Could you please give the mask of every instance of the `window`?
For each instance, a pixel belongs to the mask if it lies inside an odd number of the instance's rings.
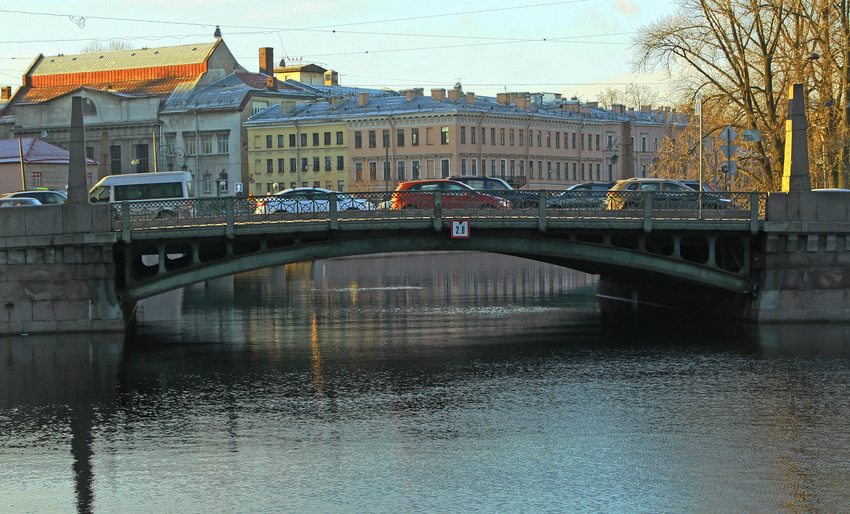
[[[556,174],[555,176],[556,180],[561,180],[561,164],[562,163],[558,162],[556,164]]]
[[[491,167],[490,165],[491,172],[491,176],[496,177],[497,175],[497,162],[495,159],[491,159]]]
[[[528,135],[528,145],[529,147],[533,147],[533,130],[529,130]]]
[[[512,178],[515,177],[515,160],[511,160],[510,163],[510,175]]]
[[[614,137],[612,134],[608,134],[607,137],[607,150],[613,150],[614,148]]]
[[[572,179],[576,181],[578,180],[577,169],[577,163],[573,162],[572,165]]]
[[[447,126],[442,126],[440,130],[441,130],[441,144],[448,144],[449,142],[449,127]]]
[[[496,145],[496,132],[495,128],[491,128],[490,131],[490,135],[491,145]]]
[[[596,150],[600,150],[601,149],[600,144],[600,135],[595,135],[595,144]]]
[[[586,180],[585,177],[585,163],[582,163],[581,166],[581,179],[582,181]]]
[[[520,146],[524,146],[524,131],[525,130],[521,129],[519,131],[519,144]]]
[[[136,162],[136,167],[134,171],[137,173],[145,173],[149,171],[149,161],[148,152],[149,152],[147,144],[140,144],[138,145],[134,145],[134,159]]]
[[[280,147],[284,147],[284,137],[282,134],[278,134],[280,135],[277,135],[277,146]],[[218,153],[222,153],[224,152],[220,152]]]
[[[211,134],[205,134],[201,136],[201,151],[203,155],[208,155],[213,153],[213,140]]]
[[[337,156],[337,170],[344,170],[344,156]]]
[[[487,173],[487,160],[482,158],[481,163],[481,175],[482,177],[486,177]]]
[[[555,135],[555,140],[556,148],[560,148],[560,132],[556,132]]]
[[[482,145],[486,144],[486,130],[483,126],[481,129],[481,143]]]
[[[337,190],[341,192],[345,190],[344,187],[344,182],[343,180],[339,180],[337,184]]]
[[[382,147],[386,148],[391,146],[390,145],[390,131],[386,129],[382,131]]]
[[[120,145],[112,145],[109,147],[110,151],[110,174],[121,174],[121,149]]]
[[[355,162],[355,181],[362,181],[363,179],[363,165],[361,162],[357,162],[356,164]]]
[[[281,158],[279,158],[278,161],[278,167],[277,171],[280,172],[284,172],[285,170],[285,159]]]
[[[354,134],[354,144],[355,148],[362,148],[362,135],[361,131],[355,131]]]
[[[308,171],[308,160],[306,157],[302,157],[300,163],[301,171]]]
[[[470,127],[471,144],[476,144],[476,131],[475,127]]]
[[[32,183],[33,187],[41,187],[43,184],[43,172],[38,171],[34,171],[31,173]]]
[[[294,148],[295,146],[296,148],[296,135],[294,134],[289,134],[289,146]]]
[[[397,147],[401,147],[405,146],[405,142],[404,129],[397,129]]]
[[[587,134],[588,138],[587,144],[588,146],[588,150],[592,150],[593,149],[592,144],[592,136],[591,134]]]
[[[584,150],[585,148],[585,142],[584,137],[582,134],[580,137],[581,145],[581,149]]]
[[[266,159],[266,173],[272,173],[274,170],[274,163],[273,159]]]
[[[374,130],[369,130],[368,133],[368,138],[369,148],[375,148],[376,146],[376,131]]]
[[[377,180],[377,164],[375,161],[371,161],[370,163],[369,161],[369,179],[373,181]]]
[[[320,137],[319,133],[312,133],[312,146],[316,147],[320,145]]]
[[[502,159],[500,163],[500,177],[504,179],[506,178],[507,174],[507,163],[505,159]]]
[[[537,145],[538,147],[542,147],[542,131],[537,130]]]
[[[331,171],[332,169],[332,157],[326,155],[324,165],[324,170],[327,171]],[[328,137],[329,135],[331,133],[328,133]]]
[[[96,115],[97,111],[96,107],[92,100],[88,98],[83,98],[82,105],[83,115]]]
[[[571,145],[573,149],[576,149],[576,133],[572,133],[571,137],[572,143]]]
[[[300,133],[300,145],[303,149],[303,147],[307,147],[307,135],[306,133],[302,133],[301,135]]]
[[[569,148],[568,133],[566,132],[564,132],[564,148],[567,149]]]
[[[514,135],[514,129],[510,129],[509,134],[509,142],[510,146],[514,146],[515,142]]]
[[[289,166],[290,172],[296,172],[297,170],[297,159],[295,158],[290,158],[289,161]]]
[[[521,160],[519,162],[519,173],[520,177],[524,177],[525,175],[525,161]]]
[[[418,160],[412,160],[411,163],[411,179],[414,180],[418,180],[420,177],[420,161]]]
[[[601,164],[597,163],[596,166],[596,180],[601,180]]]
[[[262,111],[268,107],[268,102],[254,102],[252,106],[253,108],[253,114],[257,114]]]
[[[273,136],[271,135],[266,135],[266,148],[271,148],[272,146],[272,142]],[[204,139],[202,135],[202,142],[203,140]],[[203,152],[206,153],[208,152]]]
[[[217,134],[218,152],[220,154],[229,154],[229,134]],[[278,140],[279,146],[282,146],[282,136],[278,136]]]
[[[502,128],[500,130],[500,145],[505,145],[505,130],[506,129]]]
[[[417,128],[412,128],[411,131],[411,143],[414,147],[419,145],[419,129]]]
[[[647,150],[647,136],[643,135],[641,137],[641,150],[642,152],[646,152]]]
[[[653,151],[656,152],[658,151],[658,139],[656,136],[653,140]]]
[[[460,143],[462,144],[466,144],[466,127],[461,125],[460,130]]]
[[[319,171],[320,169],[320,159],[318,156],[314,156],[313,159],[313,171]]]
[[[343,132],[341,131],[337,131],[336,134],[336,145],[340,145],[344,144],[344,139]]]
[[[323,137],[325,146],[329,146],[332,144],[331,141],[331,132],[324,132]]]
[[[401,182],[405,180],[405,161],[397,161],[397,180]]]
[[[473,176],[477,176],[477,159],[471,159],[471,175]],[[474,134],[474,131],[471,133]]]
[[[441,159],[440,163],[441,167],[441,178],[448,178],[450,175],[450,163],[449,159]]]
[[[462,157],[461,162],[461,175],[466,177],[467,173],[467,159]]]
[[[546,140],[546,144],[547,148],[551,148],[552,144],[551,146],[552,140],[551,131],[547,131]]]
[[[529,160],[529,176],[532,180],[534,177],[534,161]]]

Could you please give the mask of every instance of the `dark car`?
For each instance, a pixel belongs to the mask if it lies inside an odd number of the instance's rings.
[[[475,189],[489,194],[493,194],[510,201],[512,208],[522,209],[523,208],[537,208],[539,203],[539,194],[535,192],[514,190],[505,180],[493,177],[465,176],[455,176],[448,179],[463,183]]]
[[[400,183],[392,194],[390,201],[390,209],[434,209],[434,193],[439,190],[442,194],[442,204],[445,209],[479,208],[506,209],[510,208],[510,202],[503,198],[484,194],[463,183],[452,180],[440,179],[404,182]]]
[[[692,189],[696,191],[700,191],[700,181],[692,179],[684,179],[679,181]],[[702,183],[702,190],[706,192],[713,192],[716,190],[711,185],[704,181]]]
[[[2,195],[2,198],[34,198],[44,205],[67,203],[67,196],[66,192],[45,190],[29,190],[27,191],[21,191],[6,193]]]
[[[695,209],[701,207],[705,209],[726,209],[732,207],[732,201],[717,194],[695,191],[679,180],[652,178],[632,178],[618,181],[607,193],[606,204],[606,209],[638,209],[643,208],[645,191],[651,191],[652,207],[656,209]]]
[[[570,187],[563,193],[553,198],[551,202],[551,207],[570,209],[599,209],[604,207],[605,200],[609,189],[614,186],[615,182],[603,182],[601,181],[576,184]]]

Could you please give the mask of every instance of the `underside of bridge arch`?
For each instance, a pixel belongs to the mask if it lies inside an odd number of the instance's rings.
[[[357,255],[402,252],[461,251],[500,253],[544,262],[603,276],[631,277],[646,280],[662,279],[674,283],[690,284],[737,293],[746,291],[751,281],[739,270],[731,271],[700,262],[702,252],[696,251],[696,260],[673,258],[673,239],[657,234],[652,239],[627,233],[605,234],[585,231],[533,233],[500,229],[476,229],[469,239],[454,239],[445,231],[432,230],[338,231],[280,236],[238,237],[228,241],[203,239],[175,242],[155,241],[132,243],[116,248],[118,296],[125,302],[133,302],[171,290],[220,277],[285,264]]]

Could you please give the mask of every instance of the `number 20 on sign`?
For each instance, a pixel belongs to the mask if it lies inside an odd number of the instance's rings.
[[[451,228],[452,226],[451,237],[454,238],[470,238],[470,233],[469,220],[457,220],[452,220]]]

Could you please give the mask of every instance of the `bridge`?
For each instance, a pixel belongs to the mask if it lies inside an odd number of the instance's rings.
[[[138,301],[166,291],[218,277],[288,263],[353,255],[419,251],[471,251],[501,253],[541,261],[600,275],[598,295],[604,307],[624,308],[657,305],[761,322],[850,322],[850,258],[850,192],[814,192],[807,186],[808,170],[787,169],[787,191],[776,193],[699,193],[655,195],[648,192],[614,193],[609,210],[592,195],[570,204],[562,201],[564,192],[538,191],[536,205],[501,208],[460,207],[445,194],[436,191],[425,209],[391,209],[385,193],[332,193],[328,201],[293,212],[259,207],[270,198],[212,198],[183,201],[179,207],[163,202],[133,205],[88,204],[82,165],[71,175],[68,204],[5,209],[0,214],[0,285],[7,315],[1,331],[6,334],[124,330]],[[469,237],[452,237],[455,220],[468,221]],[[357,196],[361,209],[345,211],[341,195]],[[72,137],[72,162],[85,151]]]

